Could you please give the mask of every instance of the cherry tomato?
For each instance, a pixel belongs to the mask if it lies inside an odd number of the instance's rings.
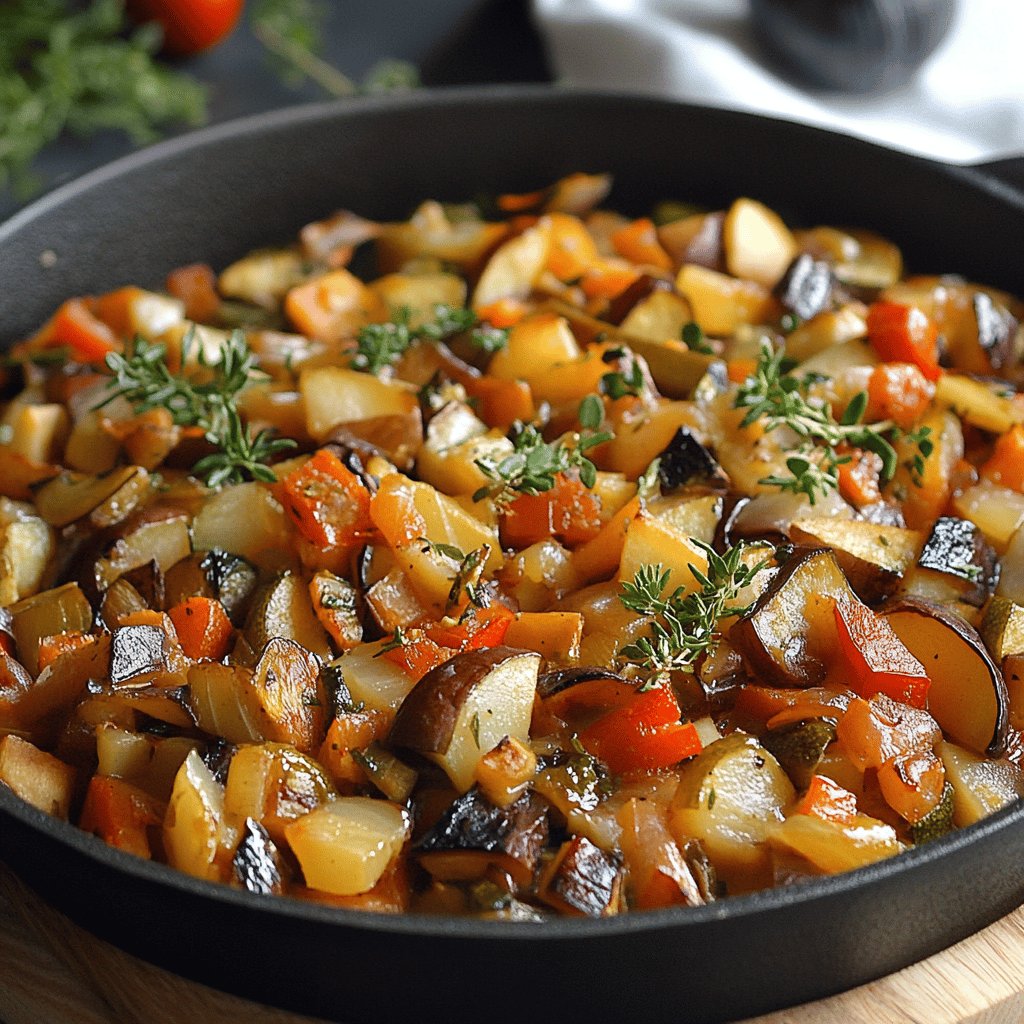
[[[158,22],[164,31],[164,50],[171,54],[187,55],[211,48],[228,36],[239,20],[245,0],[128,0],[127,9],[132,18],[139,23]]]

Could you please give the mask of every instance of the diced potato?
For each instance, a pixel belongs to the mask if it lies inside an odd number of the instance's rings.
[[[949,741],[944,741],[937,747],[945,768],[947,778],[954,790],[954,823],[958,829],[972,824],[991,814],[1024,795],[1024,774],[1019,767],[1005,760],[995,762],[981,757]]]
[[[679,340],[683,327],[694,319],[693,312],[685,298],[678,293],[662,289],[656,289],[634,306],[620,324],[620,330],[626,334],[659,342],[668,339]]]
[[[598,471],[595,484],[591,490],[600,503],[600,517],[603,524],[607,523],[619,511],[636,495],[637,487],[633,481],[626,479],[625,474],[605,471]]]
[[[276,743],[241,746],[231,758],[223,800],[225,819],[234,826],[250,818],[262,824],[275,842],[284,842],[286,826],[336,797],[334,786],[320,765],[291,746]]]
[[[465,554],[487,544],[491,549],[485,566],[492,571],[500,568],[503,558],[496,532],[490,530],[478,519],[470,515],[455,501],[429,485],[394,473],[383,479],[371,505],[371,518],[392,548],[397,551],[416,546],[417,539],[425,537],[433,542],[454,546]]]
[[[421,449],[417,463],[417,474],[421,480],[432,485],[444,493],[451,496],[470,495],[490,482],[476,464],[477,460],[488,459],[497,463],[514,452],[514,446],[503,431],[494,429],[481,436],[474,437],[443,451],[433,451],[426,447]]]
[[[356,646],[331,663],[331,668],[340,672],[355,702],[364,704],[368,709],[394,713],[412,689],[416,681],[404,669],[380,655],[384,640]]]
[[[538,763],[536,756],[531,748],[519,740],[506,736],[491,750],[485,753],[477,763],[474,778],[486,797],[496,806],[506,808],[517,800],[536,773]]]
[[[285,560],[293,531],[290,521],[268,488],[255,481],[226,488],[209,498],[193,522],[192,541],[196,550],[220,549],[243,557],[260,567],[268,569],[279,568]]]
[[[305,369],[300,373],[299,386],[306,412],[306,427],[310,436],[319,441],[325,440],[334,428],[342,424],[388,415],[405,415],[416,406],[415,390],[399,381],[385,381],[373,375],[337,366],[325,366]]]
[[[8,605],[36,593],[56,549],[54,530],[40,518],[32,514],[31,507],[0,497],[0,606]]]
[[[408,310],[410,327],[416,328],[434,319],[434,310],[437,304],[460,308],[466,303],[466,285],[462,278],[450,273],[401,274],[393,273],[376,279],[369,284],[369,288],[380,297],[392,314],[402,310]]]
[[[854,590],[866,603],[873,603],[894,593],[903,577],[915,563],[924,540],[921,532],[893,526],[816,516],[794,520],[789,531],[790,538],[796,543],[830,547]]]
[[[798,250],[796,240],[779,216],[774,211],[754,200],[739,197],[727,212],[723,226],[723,240],[727,270],[736,277],[753,281],[771,290],[779,282]]]
[[[1024,494],[997,484],[989,480],[983,480],[953,496],[952,506],[957,515],[974,523],[998,550],[1004,550],[1024,521]]]
[[[397,628],[406,628],[429,618],[429,610],[420,599],[411,585],[405,572],[396,567],[369,587],[366,593],[366,602],[380,627],[387,633],[394,633]]]
[[[786,337],[786,355],[801,362],[834,346],[866,337],[867,330],[863,307],[847,305],[837,310],[828,310],[818,314],[800,325]]]
[[[582,352],[566,319],[553,313],[541,313],[530,317],[515,325],[510,332],[507,345],[492,356],[488,369],[489,376],[507,380],[521,379],[531,382],[541,382],[559,366],[579,359]]]
[[[858,813],[850,824],[826,820],[810,814],[792,814],[782,822],[771,822],[767,832],[767,840],[771,847],[796,854],[822,872],[832,874],[855,869],[902,852],[906,847],[898,838],[892,826],[869,816]]]
[[[652,410],[643,410],[613,424],[616,436],[602,448],[603,464],[610,470],[622,473],[628,480],[636,480],[668,445],[680,427],[695,429],[703,436],[705,426],[695,404],[688,401],[664,401]]]
[[[672,803],[670,827],[678,843],[693,838],[700,839],[716,871],[728,884],[731,892],[742,892],[770,884],[770,863],[766,842],[770,821],[782,821],[782,810],[796,797],[793,785],[774,757],[752,737],[737,732],[711,745],[680,770],[680,784]]]
[[[6,784],[19,797],[44,812],[60,819],[67,820],[75,783],[75,771],[71,766],[16,735],[9,734],[0,738],[0,781]]]
[[[216,859],[222,836],[224,792],[194,749],[186,758],[175,779],[163,827],[164,846],[168,862],[171,866],[197,878],[216,880],[221,879],[221,871]]]
[[[103,427],[105,420],[100,410],[91,410],[77,418],[72,427],[65,447],[63,463],[72,469],[83,473],[94,474],[102,474],[110,471],[116,464],[120,451],[121,445],[119,440]]]
[[[305,815],[285,828],[286,839],[301,867],[307,885],[320,891],[342,895],[362,893],[372,889],[401,851],[411,827],[407,814],[401,807],[388,801],[362,797],[342,797]]]
[[[648,512],[656,524],[687,540],[698,540],[710,544],[713,540],[723,507],[722,498],[717,495],[672,495],[654,499],[648,503]]]
[[[40,639],[66,632],[88,632],[91,628],[93,619],[91,607],[77,584],[70,583],[23,599],[9,607],[12,617],[11,629],[14,635],[20,660],[34,677],[38,671],[38,654]]]
[[[676,279],[676,287],[688,301],[693,311],[694,320],[706,334],[716,336],[730,336],[741,324],[762,324],[776,319],[781,308],[768,289],[754,280],[741,280],[695,264],[687,264],[682,267]]]
[[[954,373],[946,372],[937,380],[934,400],[936,405],[950,409],[967,423],[993,433],[1002,434],[1018,423],[1024,422],[1024,409],[988,384],[980,380]]]
[[[304,279],[304,270],[302,256],[297,250],[283,249],[279,250],[261,250],[251,253],[227,267],[218,278],[218,290],[224,297],[246,301],[272,309],[276,308],[289,290]]]
[[[199,740],[178,736],[161,738],[124,729],[108,722],[96,727],[97,774],[124,779],[164,801],[169,799],[177,774],[189,753],[199,747]]]
[[[547,660],[559,663],[577,661],[583,628],[582,614],[575,612],[548,611],[544,612],[519,612],[510,625],[504,641],[508,646],[537,651]]]
[[[8,445],[12,451],[34,462],[50,463],[59,461],[70,429],[70,422],[66,408],[59,404],[25,404],[20,407],[11,425],[12,431]]]
[[[692,565],[702,572],[707,572],[707,555],[689,540],[674,530],[659,522],[643,511],[630,526],[623,547],[618,576],[619,580],[632,581],[636,572],[644,565],[659,565],[670,573],[666,591],[670,593],[680,586],[685,594],[696,590],[700,587],[688,566]]]
[[[548,608],[552,601],[571,590],[578,584],[571,553],[553,538],[537,542],[514,555],[506,566],[505,574],[521,610],[526,611],[540,611]]]
[[[546,265],[550,248],[550,227],[543,220],[519,235],[503,243],[489,259],[480,276],[473,294],[472,305],[475,310],[479,310],[502,298],[523,299],[528,297]]]

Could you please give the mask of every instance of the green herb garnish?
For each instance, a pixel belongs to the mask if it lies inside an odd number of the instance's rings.
[[[602,361],[610,363],[627,360],[626,367],[622,370],[612,371],[603,375],[600,381],[600,391],[613,400],[628,396],[639,397],[643,392],[646,382],[642,367],[634,355],[628,349],[618,348],[606,352],[602,357]]]
[[[688,349],[697,353],[713,355],[715,351],[708,343],[701,327],[695,322],[689,322],[682,327],[681,334],[681,339]]]
[[[162,41],[159,28],[150,24],[131,30],[120,0],[95,0],[83,6],[66,0],[11,0],[0,5],[0,188],[12,186],[24,196],[39,185],[30,168],[38,152],[65,132],[84,138],[104,130],[124,131],[137,145],[153,141],[166,128],[174,124],[197,125],[206,120],[206,90],[194,79],[160,64],[154,57]]]
[[[121,396],[131,403],[137,413],[163,407],[170,412],[174,423],[183,426],[197,426],[203,430],[207,441],[218,449],[195,464],[193,471],[211,487],[247,479],[275,482],[276,476],[266,463],[276,454],[297,445],[293,439],[276,437],[266,429],[253,436],[247,426],[243,426],[236,404],[237,395],[259,374],[243,333],[236,329],[221,345],[215,358],[208,357],[200,344],[195,359],[202,379],[194,379],[183,372],[172,373],[166,361],[166,346],[136,336],[130,356],[109,352],[105,363],[115,377],[108,385],[109,394],[95,408],[101,408]],[[181,360],[183,367],[189,363],[196,341],[193,327],[182,341]]]
[[[868,403],[867,392],[859,392],[850,401],[842,417],[837,421],[828,403],[814,401],[809,395],[809,388],[818,378],[797,377],[785,369],[784,350],[774,351],[770,343],[763,341],[755,372],[738,388],[733,407],[747,410],[740,427],[760,422],[767,433],[784,426],[801,438],[800,446],[785,460],[790,476],[775,475],[764,478],[760,482],[808,496],[812,504],[827,492],[838,488],[838,466],[850,461],[850,456],[838,454],[837,447],[845,444],[871,451],[880,456],[882,483],[891,480],[897,468],[898,456],[886,434],[895,434],[897,428],[890,420],[871,424],[862,422]],[[928,428],[911,435],[920,449],[914,462],[923,472],[923,462],[934,446],[927,438]]]
[[[533,424],[517,424],[513,429],[513,453],[499,460],[488,456],[475,460],[475,464],[492,482],[478,489],[473,496],[474,502],[489,497],[502,501],[510,501],[518,494],[535,495],[553,489],[558,474],[575,471],[585,486],[591,489],[596,482],[597,467],[584,454],[589,450],[612,439],[614,434],[599,429],[603,421],[604,406],[598,395],[588,395],[580,404],[578,415],[582,430],[569,441],[545,442],[540,431]]]
[[[390,321],[369,324],[360,329],[357,341],[357,349],[351,364],[354,369],[376,374],[395,364],[410,347],[418,341],[443,341],[457,334],[472,331],[471,340],[483,350],[493,352],[507,343],[507,333],[479,321],[475,313],[470,309],[438,304],[433,307],[433,318],[415,327],[410,326],[410,310],[404,306],[395,311]]]
[[[639,615],[652,617],[650,635],[622,648],[620,657],[643,668],[660,673],[675,670],[690,671],[697,656],[715,651],[719,639],[718,624],[723,618],[745,614],[751,606],[735,604],[739,595],[769,563],[767,557],[752,565],[747,564],[743,557],[745,546],[741,543],[720,556],[709,544],[690,538],[707,555],[708,566],[706,575],[691,564],[689,568],[702,589],[688,594],[679,586],[669,596],[663,596],[671,574],[661,564],[640,566],[631,582],[623,582],[619,599],[623,606]]]

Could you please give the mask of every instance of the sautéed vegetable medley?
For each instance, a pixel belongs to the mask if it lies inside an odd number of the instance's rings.
[[[345,210],[303,227],[294,244],[254,252],[218,272],[201,263],[173,269],[160,292],[128,284],[104,295],[70,297],[0,367],[0,780],[26,801],[124,851],[230,886],[369,911],[463,914],[524,921],[689,905],[858,868],[971,824],[1024,794],[1024,395],[1024,305],[1012,295],[955,276],[908,276],[893,242],[860,228],[789,225],[757,199],[739,198],[722,211],[666,202],[638,219],[613,211],[608,175],[576,173],[544,189],[460,206],[425,200],[405,222],[379,223]]]

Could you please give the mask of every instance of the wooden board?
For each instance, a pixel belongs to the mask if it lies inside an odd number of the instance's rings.
[[[187,1021],[216,1021],[220,1024],[322,1024],[311,1019],[277,1011],[195,984],[123,953],[83,931],[45,904],[0,864],[0,965],[0,1020],[5,1024],[176,1024]],[[837,997],[752,1019],[743,1024],[1017,1024],[1024,1019],[1024,911],[1023,907],[973,937],[929,959],[890,976]]]

